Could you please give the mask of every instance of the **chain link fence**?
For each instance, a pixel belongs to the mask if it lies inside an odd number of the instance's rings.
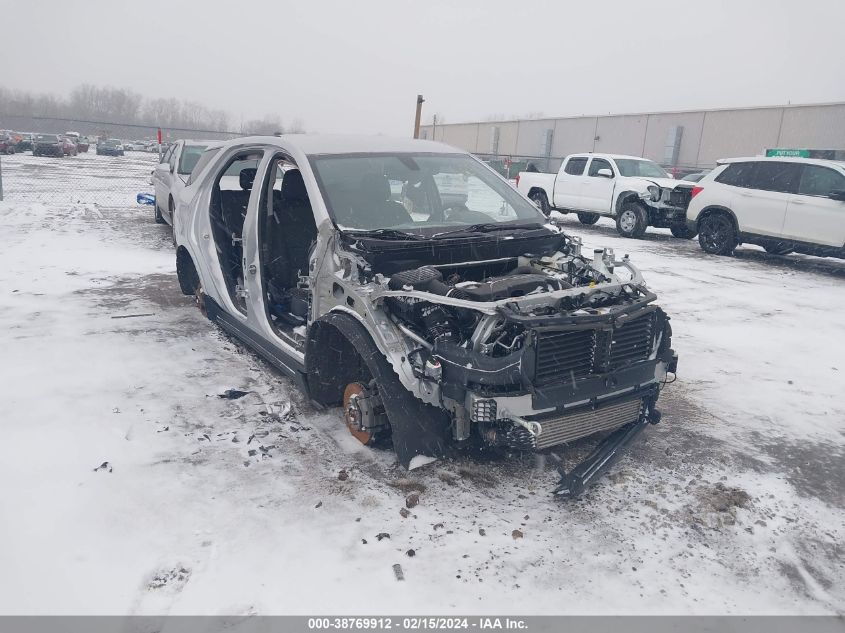
[[[18,144],[15,153],[2,156],[0,160],[0,201],[33,203],[93,205],[104,207],[123,207],[136,204],[136,196],[140,193],[153,193],[151,175],[160,158],[157,150],[150,151],[127,149],[135,141],[153,142],[158,128],[127,123],[0,114],[0,130],[7,130],[19,140],[25,134],[63,134],[73,131],[89,141],[87,150],[63,157],[49,156],[34,156],[31,147],[26,144]],[[185,139],[222,140],[235,137],[235,132],[191,129],[162,129],[164,143]],[[125,143],[123,156],[96,155],[97,138],[116,138]]]
[[[89,152],[67,157],[33,156],[31,152],[22,152],[0,158],[0,179],[2,183],[2,199],[6,202],[21,202],[51,204],[73,204],[123,207],[136,204],[137,193],[152,193],[151,174],[159,159],[158,153],[126,152],[124,156],[98,156],[92,148]]]

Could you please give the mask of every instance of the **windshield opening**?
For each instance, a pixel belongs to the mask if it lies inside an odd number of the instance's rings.
[[[483,223],[532,222],[545,225],[546,220],[540,211],[485,166],[469,156],[457,154],[425,154],[396,153],[384,154],[318,156],[310,160],[331,216],[339,228],[363,230],[394,229],[432,234],[439,228],[460,227]]]
[[[625,177],[639,177],[662,178],[667,178],[668,174],[658,165],[652,161],[639,159],[614,159],[621,175]]]

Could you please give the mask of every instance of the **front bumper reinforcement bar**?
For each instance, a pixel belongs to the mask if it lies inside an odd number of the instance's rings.
[[[558,470],[561,475],[561,480],[553,493],[565,498],[576,498],[592,483],[602,475],[621,455],[643,430],[649,424],[655,424],[660,421],[661,413],[650,403],[638,420],[621,427],[608,436],[580,463],[570,471],[566,472],[561,461],[558,462]]]

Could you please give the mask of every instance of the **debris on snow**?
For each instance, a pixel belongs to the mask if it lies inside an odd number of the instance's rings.
[[[404,574],[402,568],[400,564],[394,564],[393,569],[395,576],[398,581],[404,581]]]
[[[234,389],[229,389],[221,394],[217,394],[219,398],[232,400],[241,398],[247,395],[252,392],[247,391],[243,391]]]
[[[377,541],[381,541],[386,538],[386,539],[390,539],[390,534],[385,532],[381,532],[376,535]]]
[[[518,529],[516,529],[512,531],[512,538],[515,540],[520,539],[524,537],[524,535],[522,531]]]
[[[338,477],[337,477],[339,481],[345,481],[349,479],[349,474],[345,469],[341,469],[338,474]]]
[[[406,497],[405,504],[408,509],[413,508],[419,504],[419,493],[411,493]]]
[[[406,551],[406,555],[409,557],[414,557],[416,554],[415,550],[411,548]]]
[[[399,512],[402,517],[403,518],[407,518],[411,514],[407,508],[402,507]]]
[[[92,470],[95,472],[100,471],[106,471],[110,473],[113,471],[112,467],[108,461],[104,461],[102,464]]]
[[[180,567],[169,570],[156,573],[147,585],[148,589],[153,590],[175,585],[184,585],[189,580],[191,573],[190,569],[180,566]]]
[[[389,483],[392,487],[396,488],[405,493],[417,492],[420,493],[425,492],[426,486],[420,482],[405,478],[400,478]]]

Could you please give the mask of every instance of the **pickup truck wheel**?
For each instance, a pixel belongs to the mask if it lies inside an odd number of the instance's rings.
[[[724,255],[730,255],[738,244],[737,236],[731,219],[723,213],[716,213],[704,217],[699,224],[699,243],[703,251],[711,254]]]
[[[648,220],[647,213],[641,204],[634,202],[625,202],[622,207],[616,218],[617,231],[621,236],[629,238],[639,238],[643,236],[648,225]]]
[[[530,194],[529,198],[534,202],[544,215],[549,216],[551,211],[551,209],[545,192],[541,191],[535,191]]]
[[[596,224],[600,217],[598,214],[582,212],[577,213],[578,220],[583,224],[588,225],[592,225]]]
[[[770,254],[777,255],[786,255],[791,254],[795,250],[785,243],[777,243],[775,244],[771,244],[764,246],[765,251]]]
[[[685,224],[675,224],[670,227],[670,231],[674,237],[684,239],[692,239],[697,235],[697,231],[689,229]]]

